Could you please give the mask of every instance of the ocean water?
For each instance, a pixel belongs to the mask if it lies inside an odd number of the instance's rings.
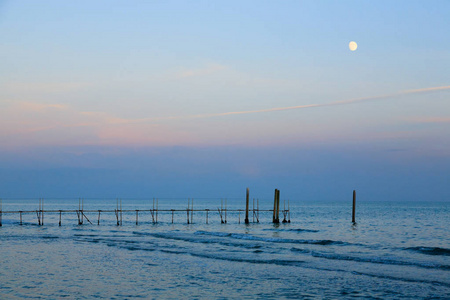
[[[137,226],[135,212],[123,213],[123,226],[117,226],[114,213],[102,213],[99,226],[97,212],[85,213],[93,224],[77,225],[76,213],[62,214],[62,226],[58,226],[59,213],[45,213],[44,225],[38,227],[36,213],[23,214],[23,225],[19,225],[19,215],[3,213],[3,225],[0,229],[0,299],[42,298],[47,299],[66,298],[73,299],[99,298],[114,299],[147,298],[278,299],[352,298],[375,299],[450,299],[450,203],[398,202],[357,202],[357,224],[351,224],[351,203],[290,202],[291,223],[271,224],[272,212],[260,212],[259,223],[243,224],[244,215],[227,211],[227,224],[221,224],[217,209],[221,204],[219,199],[194,200],[194,209],[210,208],[207,223],[205,212],[193,212],[193,224],[187,224],[187,212],[175,213],[173,225],[170,212],[158,214],[158,223],[153,223],[150,212],[140,212]],[[13,200],[3,199],[3,210],[38,210],[38,200]],[[45,209],[78,209],[78,200],[45,199]],[[117,200],[100,200],[90,199],[84,201],[84,210],[115,209]],[[153,200],[123,199],[122,209],[149,209],[153,207]],[[187,209],[187,200],[174,199],[160,199],[159,208]],[[227,209],[243,209],[245,204],[243,199],[227,200]],[[260,209],[271,209],[271,200],[260,200]]]

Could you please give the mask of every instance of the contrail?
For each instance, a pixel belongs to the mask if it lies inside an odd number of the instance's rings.
[[[310,108],[323,107],[343,105],[353,104],[370,101],[396,97],[400,96],[407,95],[431,92],[435,92],[447,90],[450,90],[450,86],[441,86],[439,87],[434,87],[401,91],[396,93],[374,96],[357,98],[345,100],[331,102],[319,104],[311,104],[295,106],[283,107],[278,107],[265,109],[255,110],[239,111],[219,113],[203,114],[194,115],[178,116],[165,117],[157,118],[150,118],[135,120],[137,122],[159,121],[163,120],[186,119],[208,118],[235,115],[251,114],[272,112],[281,111],[301,109]]]

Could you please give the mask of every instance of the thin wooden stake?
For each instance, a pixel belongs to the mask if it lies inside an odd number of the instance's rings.
[[[355,223],[356,223],[355,218],[355,214],[356,198],[356,192],[357,191],[353,190],[353,199],[352,214],[352,222]]]
[[[209,209],[206,209],[206,224],[208,224],[208,215]]]
[[[136,225],[138,225],[138,210],[136,210]]]
[[[61,226],[62,212],[63,211],[59,210],[59,226]]]
[[[246,191],[246,203],[245,220],[245,224],[249,224],[249,220],[248,216],[249,210],[249,188],[247,188]]]
[[[193,204],[194,200],[192,197],[191,204],[191,224],[193,224]]]
[[[188,198],[188,202],[187,213],[187,224],[190,224],[189,220],[189,216],[190,202],[190,198]]]
[[[116,199],[116,208],[115,212],[116,218],[117,226],[119,226],[119,206],[118,201],[119,201],[117,197]]]
[[[257,199],[257,223],[259,223],[259,199]]]
[[[101,210],[98,210],[98,225],[100,225],[100,218]]]
[[[174,211],[172,208],[171,212],[172,210],[172,225],[174,222]]]
[[[273,216],[273,223],[276,223],[276,211],[277,195],[277,191],[279,190],[275,189],[274,196],[274,201]]]
[[[255,200],[253,197],[252,210],[252,221],[254,224],[255,220]]]
[[[290,223],[291,222],[290,217],[290,212],[289,199],[288,200],[288,223]]]
[[[87,221],[92,225],[94,225],[92,223],[83,212],[81,212],[82,216],[82,217],[86,218]]]
[[[225,223],[227,223],[227,200],[225,197]]]
[[[41,223],[40,219],[41,207],[41,198],[39,198],[39,207],[38,211],[36,211],[37,216],[38,220],[38,224],[40,227]]]

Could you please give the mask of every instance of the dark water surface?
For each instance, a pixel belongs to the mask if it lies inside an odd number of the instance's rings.
[[[262,298],[266,299],[295,298],[343,298],[360,297],[366,299],[435,298],[450,299],[450,203],[394,203],[390,202],[368,203],[360,202],[357,208],[357,225],[351,225],[351,203],[291,203],[291,224],[271,224],[271,213],[260,213],[260,223],[238,224],[239,214],[227,212],[228,224],[221,224],[217,211],[209,212],[209,224],[205,224],[205,213],[194,212],[194,224],[186,225],[186,212],[175,214],[175,223],[171,225],[171,213],[159,213],[158,224],[152,224],[150,212],[139,213],[139,225],[135,225],[135,213],[123,214],[123,226],[115,226],[115,214],[102,214],[100,227],[96,225],[97,213],[85,214],[94,224],[77,225],[76,213],[63,214],[62,227],[58,226],[59,214],[45,214],[45,226],[37,226],[36,214],[23,214],[24,225],[20,226],[18,214],[3,214],[3,225],[0,229],[0,299],[29,298],[200,298]],[[3,200],[3,210],[37,210],[37,200]],[[78,200],[46,200],[45,209],[78,209]],[[115,209],[115,200],[86,200],[84,209]],[[150,209],[153,203],[147,200],[123,200],[123,209]],[[159,200],[159,208],[186,208],[187,200]],[[195,207],[217,209],[221,200],[196,200]],[[244,208],[242,201],[228,201],[228,209]],[[271,208],[268,200],[260,207]]]

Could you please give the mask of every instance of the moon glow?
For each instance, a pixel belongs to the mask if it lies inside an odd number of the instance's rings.
[[[351,51],[355,51],[356,50],[358,46],[356,42],[352,41],[349,43],[349,48]]]

